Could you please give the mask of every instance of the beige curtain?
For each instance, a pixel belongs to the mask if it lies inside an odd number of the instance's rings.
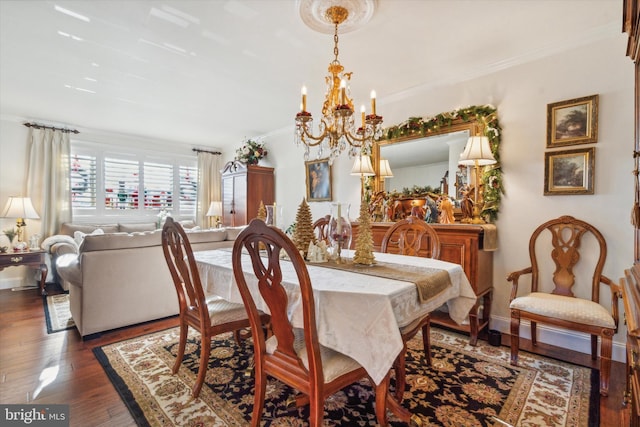
[[[57,233],[62,223],[71,221],[71,206],[69,177],[70,169],[70,142],[69,133],[58,130],[29,128],[28,148],[26,196],[30,197],[36,210],[40,216],[41,224],[40,235],[45,238]],[[36,233],[32,230],[30,234]]]
[[[209,228],[209,217],[205,216],[212,201],[221,201],[221,175],[222,163],[220,155],[214,154],[207,152],[201,151],[197,153],[198,162],[198,187],[196,217],[196,224],[204,228]]]

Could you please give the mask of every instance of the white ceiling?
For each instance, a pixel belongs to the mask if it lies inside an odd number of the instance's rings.
[[[0,1],[0,115],[24,117],[85,129],[94,129],[222,148],[238,146],[242,138],[264,135],[292,127],[299,106],[301,85],[308,86],[308,107],[317,117],[321,106],[327,65],[333,58],[333,36],[312,31],[301,22],[296,0],[128,1]],[[384,104],[401,99],[406,93],[465,80],[621,33],[622,0],[378,0],[375,14],[364,28],[340,36],[340,59],[347,71],[353,71],[351,87],[356,104],[367,103],[371,88],[378,93],[378,113],[384,115],[387,126],[404,119],[385,115]],[[56,10],[56,5],[89,18],[89,23]]]

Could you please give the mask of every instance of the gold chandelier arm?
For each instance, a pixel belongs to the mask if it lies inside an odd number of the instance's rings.
[[[301,138],[304,143],[310,147],[314,147],[320,145],[328,133],[326,124],[323,119],[322,121],[324,124],[324,130],[322,134],[316,137],[312,135],[309,131],[309,127],[305,124],[302,125],[302,133]],[[310,142],[314,140],[316,142]]]

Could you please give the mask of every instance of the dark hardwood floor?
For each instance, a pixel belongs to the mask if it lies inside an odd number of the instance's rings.
[[[92,340],[82,341],[75,329],[47,335],[42,299],[35,290],[18,291],[0,290],[0,403],[18,403],[54,404],[61,403],[70,405],[70,425],[83,427],[96,426],[135,426],[132,417],[92,353],[94,347],[164,329],[178,325],[176,318],[166,319],[110,332]],[[628,426],[627,410],[623,403],[625,384],[625,369],[623,363],[613,362],[609,397],[601,399],[601,426],[612,427]],[[537,352],[573,363],[589,366],[594,366],[589,356],[564,349],[540,344]],[[503,343],[508,343],[508,336],[503,336]]]

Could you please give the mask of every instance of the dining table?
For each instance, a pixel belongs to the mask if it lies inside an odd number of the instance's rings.
[[[332,268],[321,263],[307,263],[307,268],[312,285],[316,312],[317,331],[320,344],[351,357],[364,367],[372,381],[378,384],[386,378],[403,346],[400,328],[437,309],[446,309],[453,320],[459,323],[464,322],[477,299],[469,281],[460,265],[430,258],[374,252],[374,258],[380,264],[395,267],[400,271],[413,268],[427,276],[447,271],[449,278],[447,286],[426,298],[420,294],[415,281],[380,276],[376,272],[376,264],[368,266],[353,265],[348,268]],[[205,293],[219,296],[231,302],[243,303],[234,275],[232,264],[232,249],[196,251],[194,255]],[[291,262],[285,260],[281,264],[283,279],[289,301],[289,316],[294,327],[303,327],[301,299],[296,273]],[[245,253],[242,257],[242,265],[250,291],[254,297],[258,309],[268,313],[268,308],[259,295],[258,287],[249,255]],[[391,401],[392,405],[399,409],[397,402]]]

